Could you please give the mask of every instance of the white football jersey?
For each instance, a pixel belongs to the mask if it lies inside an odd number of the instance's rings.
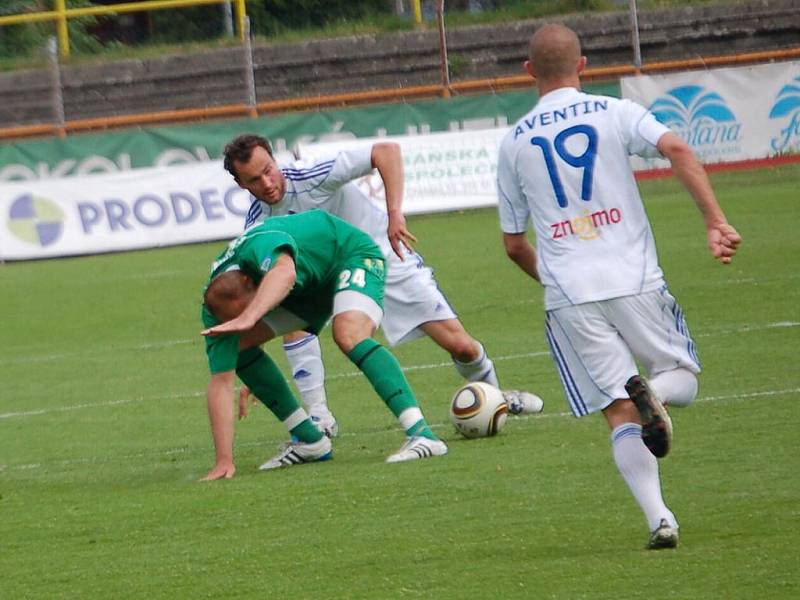
[[[317,208],[336,215],[370,235],[386,256],[392,250],[387,236],[388,218],[385,207],[371,200],[353,181],[372,172],[371,146],[366,145],[340,151],[328,157],[294,161],[289,164],[278,164],[286,180],[286,193],[281,201],[272,205],[254,198],[246,218],[245,229],[269,217],[303,212]]]
[[[542,96],[535,107],[514,125],[501,144],[498,163],[499,212],[502,232],[514,234],[525,232],[531,220],[536,234],[538,272],[545,289],[545,308],[549,309],[641,293],[658,289],[663,283],[663,274],[658,264],[653,236],[628,159],[631,154],[647,157],[660,156],[655,144],[669,130],[642,106],[628,100],[586,94],[574,88],[560,88]]]

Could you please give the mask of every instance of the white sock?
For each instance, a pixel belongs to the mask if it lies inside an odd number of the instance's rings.
[[[671,526],[678,527],[674,516],[664,503],[661,492],[658,463],[656,459],[645,446],[641,438],[642,427],[634,423],[624,423],[614,429],[611,434],[612,449],[615,462],[618,468],[634,497],[644,513],[650,531],[655,530],[659,525],[662,518],[667,519]]]
[[[493,363],[488,357],[483,346],[479,343],[480,354],[478,358],[471,362],[467,363],[462,363],[454,358],[453,361],[456,369],[461,376],[468,381],[472,382],[477,381],[482,381],[499,388],[499,383]]]
[[[658,374],[648,380],[651,388],[662,402],[666,405],[678,407],[684,407],[688,406],[695,400],[698,389],[698,383],[696,375],[688,369],[678,368],[669,371],[665,371]]]
[[[318,337],[309,333],[307,336],[297,341],[283,345],[292,371],[293,378],[306,408],[311,412],[322,409],[327,410],[327,400],[324,385],[325,372],[321,354],[321,348]]]

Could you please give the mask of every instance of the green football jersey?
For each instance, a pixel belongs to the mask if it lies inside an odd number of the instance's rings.
[[[384,271],[384,262],[381,250],[367,234],[335,216],[317,209],[303,213],[271,218],[251,228],[230,243],[227,248],[214,262],[206,288],[216,276],[230,270],[239,270],[248,275],[257,286],[282,253],[290,255],[295,263],[296,281],[292,291],[279,305],[309,323],[308,329],[315,333],[322,329],[332,314],[334,294],[349,287],[350,274],[354,268],[369,272],[371,284],[357,290],[370,296],[382,307]],[[238,353],[239,335],[233,334],[206,338],[206,346],[211,372],[234,370]],[[205,328],[220,323],[203,304],[202,319]],[[346,270],[348,279],[343,286],[342,275]]]

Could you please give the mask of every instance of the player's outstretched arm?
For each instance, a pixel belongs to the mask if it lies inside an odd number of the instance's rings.
[[[213,374],[208,386],[207,393],[208,412],[216,458],[214,468],[200,481],[207,481],[232,478],[236,471],[233,458],[234,421],[232,397],[233,399],[234,371],[227,371]]]
[[[417,241],[414,235],[408,231],[405,218],[402,212],[402,205],[404,189],[404,178],[402,156],[400,146],[393,142],[380,142],[373,145],[371,155],[372,164],[378,171],[383,181],[388,215],[388,226],[387,235],[393,250],[397,256],[403,259],[403,246],[413,251],[412,244]]]
[[[280,254],[274,265],[263,278],[258,287],[254,297],[238,317],[202,331],[201,334],[205,336],[212,336],[249,331],[265,314],[279,305],[292,289],[296,280],[295,262],[289,254]]]
[[[507,233],[503,233],[503,241],[507,256],[532,278],[540,282],[537,266],[536,250],[527,238],[526,233],[511,234]]]
[[[689,145],[674,133],[668,132],[661,137],[657,145],[659,151],[670,161],[673,172],[678,179],[690,193],[703,216],[707,233],[708,246],[714,258],[725,264],[730,263],[741,241],[741,237],[734,227],[729,224],[713,192],[708,176]]]

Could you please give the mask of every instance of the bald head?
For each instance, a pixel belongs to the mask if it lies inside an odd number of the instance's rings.
[[[229,320],[238,316],[244,309],[253,297],[255,290],[255,286],[251,278],[240,271],[235,270],[222,273],[214,278],[207,288],[204,297],[204,302],[209,311],[218,319]]]
[[[581,60],[581,51],[580,42],[576,33],[572,30],[560,24],[549,24],[543,26],[536,31],[531,38],[529,48],[529,55],[530,69],[539,82],[546,82],[573,77],[577,77]]]

